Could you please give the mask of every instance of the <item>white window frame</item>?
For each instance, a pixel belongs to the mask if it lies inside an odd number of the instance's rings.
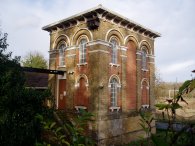
[[[147,52],[144,48],[142,51],[142,70],[147,70]]]
[[[111,107],[117,107],[117,102],[118,88],[118,82],[116,78],[112,78],[110,82],[110,89],[111,97],[111,101],[110,104],[111,102]]]
[[[113,64],[117,64],[117,58],[118,54],[117,50],[118,48],[117,44],[117,40],[113,38],[112,38],[110,42],[112,44],[112,48],[111,59],[111,63]]]
[[[83,110],[87,110],[87,107],[83,106],[75,106],[75,109],[78,111],[82,109]]]
[[[61,67],[65,66],[65,51],[66,45],[65,44],[61,44],[59,47],[59,66]],[[62,48],[62,46],[63,46],[63,47]]]
[[[86,38],[82,38],[79,45],[79,64],[86,64],[86,47],[87,39]]]

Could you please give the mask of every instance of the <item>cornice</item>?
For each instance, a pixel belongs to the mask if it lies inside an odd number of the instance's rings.
[[[123,27],[127,29],[151,38],[153,39],[161,36],[160,34],[133,21],[113,11],[106,8],[101,5],[99,5],[96,7],[69,17],[45,26],[42,29],[47,31],[51,33],[51,32],[60,30],[61,29],[66,29],[80,24],[81,23],[87,23],[87,20],[93,18],[94,16],[117,25],[120,27]]]

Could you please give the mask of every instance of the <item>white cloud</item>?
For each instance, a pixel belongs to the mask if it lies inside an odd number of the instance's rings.
[[[153,30],[157,31],[162,34],[162,37],[155,40],[155,47],[156,65],[159,70],[162,71],[164,81],[171,81],[175,78],[176,74],[181,80],[185,80],[194,68],[194,62],[195,47],[194,43],[195,35],[195,27],[192,26],[195,24],[195,19],[192,19],[195,12],[195,0],[182,1],[174,0],[173,1],[167,0],[162,1],[142,0],[127,1],[119,0],[81,0],[70,0],[72,1],[64,0],[1,0],[0,9],[0,19],[2,31],[9,33],[8,40],[10,48],[14,55],[24,56],[30,50],[36,50],[41,51],[48,59],[49,41],[49,33],[41,30],[41,27],[51,23],[70,16],[85,10],[96,6],[100,4],[127,17],[136,22]],[[171,64],[170,66],[170,62],[180,62]]]
[[[187,68],[191,66],[195,66],[195,61],[191,60],[188,61],[175,63],[165,66],[161,68],[161,73],[168,75],[175,74],[180,71],[183,71]]]
[[[193,75],[191,71],[194,70],[195,64],[195,60],[186,60],[188,61],[173,63],[168,63],[161,66],[160,67],[160,73],[162,80],[171,82],[175,82],[177,80],[179,82],[183,82],[183,81],[191,79]]]
[[[27,16],[23,18],[18,20],[14,25],[14,27],[16,30],[21,29],[28,29],[35,28],[35,29],[39,27],[40,27],[40,22],[41,22],[40,18],[34,15],[30,16],[28,16],[27,18]]]

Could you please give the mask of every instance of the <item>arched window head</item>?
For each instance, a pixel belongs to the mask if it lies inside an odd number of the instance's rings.
[[[116,107],[117,105],[117,88],[118,82],[116,78],[112,78],[110,82],[111,88],[111,107]]]
[[[77,107],[77,108],[81,108],[81,107],[85,109],[88,107],[88,95],[89,97],[88,90],[88,80],[86,75],[82,74],[83,75],[80,75],[76,82],[77,91],[76,89],[76,91],[74,103]]]
[[[79,63],[86,63],[86,47],[87,39],[86,38],[82,38],[79,45]]]
[[[65,56],[64,58],[65,54],[66,45],[65,44],[61,44],[61,46],[60,44],[58,50],[59,48],[59,66],[64,66],[65,64]]]
[[[114,38],[112,38],[110,42],[112,45],[112,50],[111,61],[113,64],[117,64],[117,40]]]
[[[147,69],[147,53],[145,47],[142,49],[142,69]]]

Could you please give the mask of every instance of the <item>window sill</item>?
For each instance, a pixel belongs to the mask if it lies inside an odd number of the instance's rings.
[[[83,63],[80,63],[76,65],[78,66],[83,66],[87,65],[87,62]]]
[[[112,111],[110,112],[114,112],[116,109],[117,113],[120,109],[121,108],[117,106],[116,107],[112,107],[108,108]]]
[[[65,68],[67,66],[65,65],[59,65],[58,68]]]
[[[110,66],[113,67],[111,66],[119,67],[121,65],[113,63],[109,63]]]
[[[145,72],[150,71],[147,69],[140,69]]]
[[[75,106],[75,108],[78,112],[80,109],[85,110],[88,108],[84,106]]]
[[[141,105],[142,108],[147,109],[151,106],[148,104],[144,104],[146,105]]]
[[[117,88],[121,88],[121,84],[117,84]],[[108,87],[111,88],[111,84],[109,83]]]

